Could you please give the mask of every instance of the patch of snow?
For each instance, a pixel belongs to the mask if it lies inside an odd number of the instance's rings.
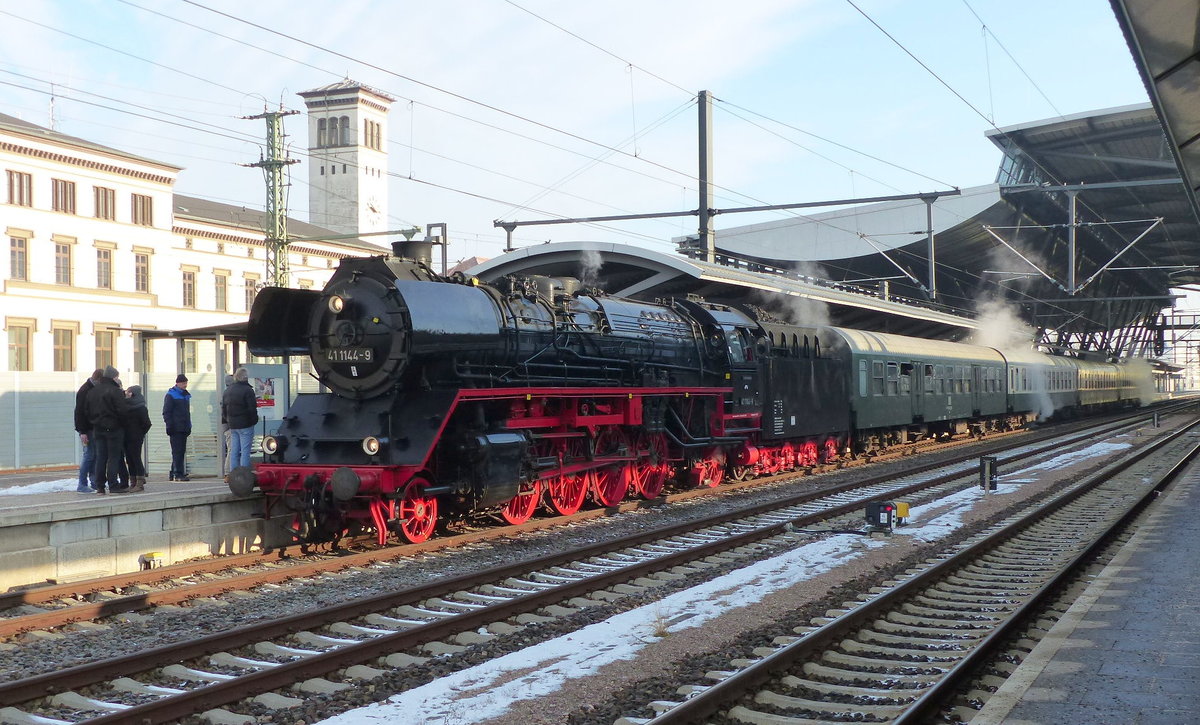
[[[413,713],[421,713],[420,722],[430,725],[478,723],[502,715],[513,702],[541,697],[559,689],[565,680],[590,675],[611,662],[633,659],[639,650],[656,640],[655,631],[677,632],[696,627],[733,610],[755,604],[773,592],[786,589],[861,556],[868,549],[886,546],[886,541],[839,535],[778,555],[582,629],[469,668],[392,697],[386,701],[346,712],[320,722],[324,725],[359,725],[412,722]],[[910,521],[920,520],[922,511],[952,503],[956,508],[927,521],[905,527],[903,532],[929,542],[947,535],[961,524],[961,514],[983,492],[965,491],[929,505],[912,508]]]
[[[71,492],[76,490],[78,483],[78,477],[46,481],[0,489],[0,495],[23,495],[66,492]]]

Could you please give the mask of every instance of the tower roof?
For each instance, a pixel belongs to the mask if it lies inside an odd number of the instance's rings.
[[[341,81],[298,93],[299,96],[305,99],[324,96],[350,94],[361,91],[389,104],[395,101],[395,98],[364,84],[346,78]]]

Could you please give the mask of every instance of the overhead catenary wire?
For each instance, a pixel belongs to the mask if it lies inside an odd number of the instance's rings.
[[[1010,138],[1006,132],[998,126],[985,114],[981,111],[903,44],[856,4],[853,0],[845,0],[853,8],[903,52],[919,65],[930,75],[991,127],[1006,138]],[[1052,182],[1059,185],[1063,185],[1062,181],[1049,169],[1036,158],[1029,155],[1028,159]],[[1081,206],[1098,218],[1104,218],[1085,202],[1080,202]],[[1114,233],[1123,242],[1129,242],[1119,231],[1114,229]],[[1145,260],[1150,261],[1140,249],[1135,252]]]
[[[521,6],[512,0],[504,0],[509,4],[607,55],[631,68],[635,68],[652,77],[672,87],[691,95],[686,88],[649,70],[548,19]],[[952,185],[875,156],[778,120],[766,115],[728,102],[715,97],[714,100],[807,135],[821,141],[937,183],[946,186]],[[853,173],[857,173],[887,188],[900,191],[897,187],[889,185],[851,168],[760,125],[752,122],[725,109],[724,110],[735,117],[793,144],[802,149]],[[794,211],[783,216],[805,216]]]

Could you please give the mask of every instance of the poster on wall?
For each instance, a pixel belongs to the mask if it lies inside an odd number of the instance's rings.
[[[286,415],[290,398],[288,390],[288,369],[286,365],[278,364],[245,364],[250,383],[255,393],[258,414],[261,421],[279,421]]]

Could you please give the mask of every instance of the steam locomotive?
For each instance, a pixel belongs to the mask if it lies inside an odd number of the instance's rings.
[[[715,486],[723,480],[803,468],[917,439],[1013,428],[1055,410],[1076,411],[1139,404],[1141,385],[1129,366],[855,330],[787,324],[759,308],[716,304],[693,297],[654,303],[606,296],[572,278],[512,277],[490,286],[460,275],[444,279],[430,270],[428,243],[400,242],[393,256],[345,259],[322,291],[264,288],[253,305],[248,328],[249,351],[258,356],[307,354],[326,393],[299,394],[276,433],[263,438],[263,463],[231,472],[230,488],[236,494],[264,493],[267,517],[280,507],[290,514],[294,538],[304,543],[336,540],[349,531],[373,530],[382,546],[392,532],[404,542],[429,539],[439,523],[490,512],[510,523],[524,523],[543,505],[560,514],[573,514],[588,500],[612,507],[630,494],[655,499],[670,480],[689,486]]]

